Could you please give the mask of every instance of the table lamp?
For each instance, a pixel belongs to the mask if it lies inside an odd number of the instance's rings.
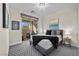
[[[70,32],[69,31],[65,31],[65,34],[68,39],[70,35]]]

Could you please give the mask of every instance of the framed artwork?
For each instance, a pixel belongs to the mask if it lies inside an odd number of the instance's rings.
[[[12,21],[12,30],[19,30],[20,28],[20,22],[18,21]]]
[[[3,3],[2,6],[2,11],[3,23],[3,28],[8,28],[9,26],[9,15],[6,7],[6,3]]]
[[[49,25],[49,29],[54,30],[60,29],[59,28],[59,19],[51,19]]]

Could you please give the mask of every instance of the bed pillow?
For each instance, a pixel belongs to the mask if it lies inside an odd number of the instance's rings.
[[[47,30],[46,33],[46,35],[51,35],[51,30]]]
[[[60,35],[60,31],[58,29],[56,32],[57,35]]]
[[[53,31],[51,31],[51,35],[55,35],[55,32]]]

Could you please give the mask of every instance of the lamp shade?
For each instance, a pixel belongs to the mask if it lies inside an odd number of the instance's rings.
[[[69,31],[65,31],[65,35],[70,35],[70,32]]]

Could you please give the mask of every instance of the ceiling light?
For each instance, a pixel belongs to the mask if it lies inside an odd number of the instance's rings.
[[[45,6],[45,3],[39,3],[39,6]]]
[[[40,3],[36,5],[38,6],[37,7],[40,9],[45,9],[47,5],[46,3]]]
[[[34,9],[33,11],[32,9],[31,13],[35,13]]]

